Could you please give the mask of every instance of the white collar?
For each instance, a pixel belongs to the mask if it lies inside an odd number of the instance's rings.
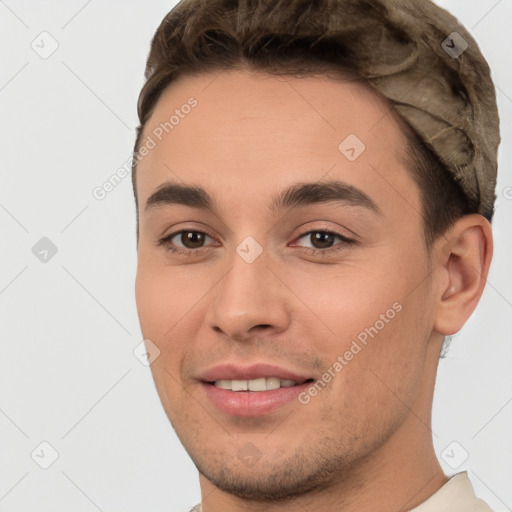
[[[453,475],[444,486],[443,486],[429,498],[421,504],[409,512],[492,512],[488,505],[482,500],[475,496],[473,488],[466,471]]]

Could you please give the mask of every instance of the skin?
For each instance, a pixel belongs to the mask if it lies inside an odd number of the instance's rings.
[[[389,105],[361,84],[323,76],[302,78],[280,77],[242,69],[183,77],[166,88],[144,130],[145,137],[193,95],[199,103],[137,166],[137,189],[139,211],[136,298],[142,333],[160,348],[160,356],[150,365],[162,404],[176,432],[200,472],[203,512],[320,510],[331,511],[378,510],[382,512],[413,509],[447,482],[435,455],[430,427],[433,390],[443,336],[458,332],[479,302],[492,256],[492,235],[489,223],[479,215],[464,216],[426,251],[422,231],[420,192],[403,162],[404,138],[402,126],[389,111]],[[232,417],[218,411],[206,397],[197,377],[207,368],[219,363],[269,362],[318,379],[347,350],[360,332],[371,326],[397,301],[403,308],[306,406],[295,400],[274,412],[257,418]],[[362,190],[379,206],[381,216],[361,206],[338,203],[319,204],[271,213],[267,206],[276,192],[298,182],[338,179]],[[215,199],[217,209],[205,211],[182,205],[163,205],[145,209],[146,200],[167,180],[204,187]],[[181,229],[211,233],[195,255],[177,255],[157,241]],[[334,236],[331,246],[339,249],[326,255],[312,254],[313,248],[324,250],[307,232],[328,229],[357,241],[350,246]],[[356,134],[367,149],[352,163],[337,148],[348,134]],[[235,250],[248,235],[261,245],[263,253],[250,265]],[[259,459],[249,466],[240,455],[249,442]],[[185,248],[180,235],[172,239],[176,248]]]

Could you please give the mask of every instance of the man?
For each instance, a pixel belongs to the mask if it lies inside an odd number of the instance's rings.
[[[492,256],[492,221],[499,131],[495,94],[488,67],[472,37],[451,15],[429,1],[279,0],[183,0],[164,18],[153,39],[138,107],[139,123],[132,176],[138,211],[138,264],[136,295],[140,323],[149,353],[160,352],[151,366],[159,397],[176,432],[199,471],[203,512],[258,511],[489,511],[489,507],[475,495],[465,472],[448,478],[438,463],[432,443],[431,410],[437,366],[444,339],[460,330],[480,300]]]

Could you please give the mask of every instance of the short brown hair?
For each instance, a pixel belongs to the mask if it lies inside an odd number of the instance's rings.
[[[134,155],[138,152],[144,127],[164,89],[180,76],[198,74],[210,71],[247,68],[279,75],[304,76],[338,70],[356,74],[362,82],[372,84],[372,77],[367,75],[362,64],[371,60],[392,66],[389,46],[394,45],[398,53],[410,43],[410,35],[399,26],[387,23],[385,1],[355,0],[183,0],[166,15],[153,37],[145,73],[146,81],[139,95],[138,112],[140,124],[137,128]],[[480,212],[478,201],[468,196],[437,156],[412,127],[403,131],[406,138],[405,161],[421,192],[425,244],[429,248],[434,240],[463,215]],[[437,73],[440,80],[446,81],[455,101],[460,101],[467,94],[464,86],[453,69],[447,69],[432,50],[431,73]],[[136,158],[132,166],[132,180],[136,203]],[[491,222],[493,214],[493,205],[481,213]]]

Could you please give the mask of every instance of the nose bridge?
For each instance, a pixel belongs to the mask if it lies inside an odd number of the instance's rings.
[[[281,330],[286,328],[288,317],[283,288],[278,280],[270,269],[271,264],[269,256],[255,240],[248,237],[239,244],[234,251],[230,261],[230,269],[216,288],[215,297],[210,306],[209,317],[210,326],[221,330],[231,338],[240,340],[250,337],[252,328],[265,326],[267,330]]]

